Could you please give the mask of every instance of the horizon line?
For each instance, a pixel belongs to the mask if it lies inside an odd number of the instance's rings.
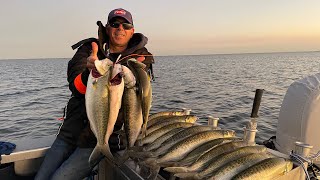
[[[282,53],[307,53],[316,52],[320,52],[320,50],[311,50],[309,51],[283,51],[265,52],[254,52],[236,53],[224,53],[206,54],[189,54],[165,55],[152,55],[155,57],[161,57],[178,56],[201,56],[218,55],[234,55],[251,54],[265,54]],[[44,58],[40,57],[38,58],[7,58],[3,59],[1,58],[0,60],[32,60],[49,59],[70,59],[73,57],[48,57]]]

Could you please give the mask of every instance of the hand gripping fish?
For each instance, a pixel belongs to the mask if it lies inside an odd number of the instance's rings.
[[[96,70],[94,69],[91,71],[88,79],[86,92],[85,96],[86,110],[92,131],[97,139],[97,144],[89,158],[89,162],[91,166],[95,164],[100,157],[100,152],[113,162],[115,162],[112,154],[109,147],[108,141],[113,131],[115,123],[117,119],[120,107],[121,107],[121,101],[124,88],[124,84],[123,79],[119,72],[121,68],[121,64],[113,64],[113,62],[108,59],[106,59],[99,61],[95,61]]]

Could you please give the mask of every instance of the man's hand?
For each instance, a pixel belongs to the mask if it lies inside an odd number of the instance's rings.
[[[94,61],[97,60],[98,60],[97,51],[98,53],[98,45],[94,42],[91,43],[92,47],[92,50],[90,55],[87,59],[87,68],[90,70],[94,68],[95,68],[95,66]]]

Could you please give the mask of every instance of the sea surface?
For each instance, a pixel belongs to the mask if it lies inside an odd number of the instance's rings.
[[[297,80],[320,71],[320,52],[307,52],[303,53],[276,53],[254,54],[210,55],[184,56],[167,56],[155,57],[154,72],[156,81],[152,82],[153,90],[153,100],[151,113],[170,110],[179,110],[183,108],[190,108],[192,113],[200,118],[199,122],[205,124],[209,115],[220,118],[218,125],[222,128],[234,129],[239,137],[243,135],[243,128],[249,121],[256,89],[265,89],[259,111],[257,141],[267,140],[276,133],[280,107],[286,91],[290,84]],[[0,141],[13,141],[24,138],[35,138],[55,134],[61,123],[58,119],[63,116],[63,110],[70,96],[66,75],[68,59],[22,59],[18,60],[0,60]]]

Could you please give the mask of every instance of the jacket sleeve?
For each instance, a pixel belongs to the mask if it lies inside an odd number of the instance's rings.
[[[80,46],[75,54],[69,62],[68,65],[67,75],[67,79],[69,84],[69,88],[72,93],[73,96],[79,97],[83,97],[85,93],[88,77],[90,72],[89,71],[86,67],[87,62],[87,58],[90,54],[91,49],[91,45],[90,43],[86,43],[81,46]]]

